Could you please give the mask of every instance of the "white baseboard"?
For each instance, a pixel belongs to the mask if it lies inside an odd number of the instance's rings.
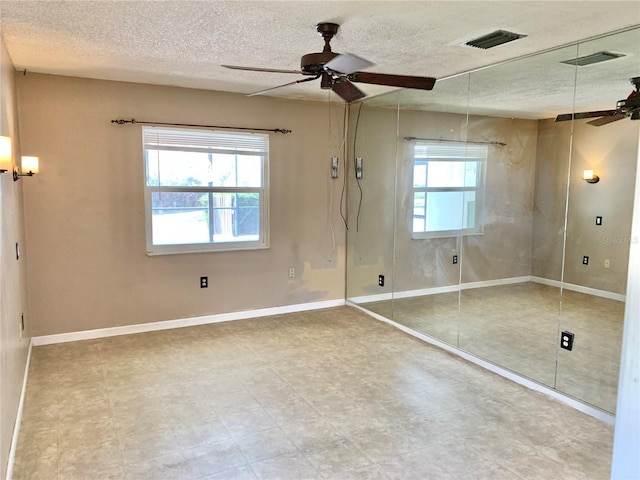
[[[625,295],[616,293],[548,279],[534,276],[522,276],[518,277],[512,277],[483,281],[465,283],[431,288],[391,292],[353,297],[349,297],[347,301],[357,304],[363,304],[381,301],[396,299],[416,297],[455,292],[463,290],[529,282],[533,282],[556,287],[600,297],[620,301],[625,301]]]
[[[523,283],[530,281],[531,276],[522,276],[518,277],[511,277],[499,279],[490,280],[486,281],[482,281],[463,283],[460,285],[460,289],[463,290],[490,287],[497,286],[514,284]]]
[[[484,360],[444,342],[398,323],[378,314],[371,312],[360,306],[347,300],[347,305],[351,306],[360,310],[372,317],[391,325],[427,343],[434,345],[499,375],[535,391],[545,394],[575,409],[600,420],[610,425],[615,425],[615,416],[609,413],[592,406],[579,401],[552,388],[521,376],[511,371]]]
[[[420,289],[384,293],[380,294],[358,296],[348,298],[348,300],[354,303],[361,304],[395,299],[416,297],[447,293],[457,292],[461,290],[486,287],[526,282],[530,280],[530,276],[523,276],[521,277],[514,277],[483,281],[473,282]]]
[[[531,276],[530,281],[559,288],[561,287],[565,289],[577,292],[600,297],[623,302],[626,300],[626,295],[579,285],[567,283],[555,280],[548,279],[541,277]]]
[[[460,291],[460,287],[457,283],[456,285],[449,285],[440,287],[436,287],[425,289],[419,289],[415,290],[394,292],[392,295],[394,299],[409,298],[429,295],[449,293]]]
[[[15,458],[23,409],[26,392],[26,389],[32,349],[33,341],[30,339],[28,350],[22,385],[14,427],[13,429],[6,474],[6,480],[11,480],[13,476],[13,469]]]
[[[186,327],[268,316],[342,306],[346,303],[344,299],[323,301],[252,310],[211,315],[156,322],[74,332],[33,337],[32,342],[33,346],[37,346],[116,336]]]

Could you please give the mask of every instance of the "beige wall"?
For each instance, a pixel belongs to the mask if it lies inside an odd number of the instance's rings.
[[[23,182],[14,182],[10,172],[0,174],[0,465],[0,477],[5,478],[8,458],[28,352],[29,338],[28,324],[29,316],[26,288],[26,247],[24,235],[24,225],[22,195]],[[0,40],[0,135],[12,137],[14,160],[20,156],[20,146],[14,77],[14,68],[3,41]],[[21,332],[21,316],[24,312],[27,328],[26,332]],[[21,257],[16,261],[15,243],[20,245]]]
[[[570,175],[565,274],[565,282],[621,294],[625,292],[634,188],[639,122],[623,121],[601,127],[594,127],[583,122],[567,122],[525,120],[471,116],[467,125],[465,115],[378,108],[364,106],[361,115],[355,155],[365,158],[365,175],[361,183],[363,198],[358,232],[355,227],[359,198],[358,186],[349,175],[349,220],[348,297],[433,288],[456,284],[530,275],[560,281],[563,269],[564,230],[569,169]],[[422,240],[411,239],[411,152],[404,136],[440,139],[503,142],[506,146],[490,146],[487,167],[483,235]],[[603,179],[597,184],[589,185],[580,178],[584,169],[594,169]],[[451,263],[454,253],[460,256],[462,272]],[[388,281],[383,289],[377,285],[378,274],[384,274]],[[603,216],[603,226],[595,226],[595,216]],[[590,265],[582,266],[583,255],[590,256]],[[610,260],[610,268],[604,269],[604,259]]]
[[[361,185],[363,193],[359,232],[354,232],[359,198],[358,186],[349,175],[349,283],[348,296],[374,295],[393,291],[398,292],[454,285],[460,282],[472,282],[530,275],[530,265],[537,127],[537,121],[483,117],[470,117],[468,125],[466,115],[408,110],[400,110],[363,107],[356,146],[356,155],[364,157],[365,171]],[[458,238],[411,239],[412,205],[412,144],[403,137],[413,137],[465,141],[471,141],[503,142],[506,146],[489,145],[486,180],[484,234]],[[378,274],[385,274],[388,282],[383,289],[377,285]],[[461,262],[454,266],[452,258],[457,253]],[[396,148],[399,156],[396,169]]]
[[[344,230],[338,215],[340,188],[330,181],[330,159],[340,149],[342,105],[292,101],[186,89],[33,74],[17,76],[23,151],[41,156],[41,173],[25,182],[26,230],[30,239],[29,276],[34,336],[208,315],[344,298]],[[109,122],[119,117],[150,121],[293,129],[289,135],[272,134],[270,138],[271,218],[271,247],[266,250],[154,256],[145,255],[145,237],[141,125],[115,125]],[[199,289],[199,276],[209,276],[209,289]],[[288,279],[289,266],[296,267],[296,279]]]
[[[374,108],[361,104],[351,108],[350,121],[350,151],[348,169],[348,218],[349,222],[347,268],[349,273],[348,280],[347,297],[391,293],[393,269],[393,237],[395,202],[394,192],[395,186],[397,112],[391,109]],[[356,156],[363,158],[363,177],[358,184],[355,179],[354,167],[353,163]],[[378,275],[386,275],[385,287],[378,286]],[[357,124],[357,138],[353,144]]]
[[[533,206],[538,127],[536,121],[507,118],[483,117],[470,116],[468,141],[482,141],[499,142],[507,145],[501,146],[490,145],[488,153],[484,210],[484,234],[463,237],[461,283],[477,282],[530,275],[533,216]]]
[[[561,282],[564,248],[564,226],[566,214],[567,180],[571,147],[571,122],[556,123],[553,119],[539,121],[539,131],[537,149],[536,170],[533,220],[532,263],[531,275]]]
[[[623,120],[605,126],[595,127],[579,121],[574,127],[571,161],[564,282],[625,295],[626,289],[634,194],[636,166],[640,122]],[[584,169],[591,169],[602,178],[598,184],[589,184],[581,179]],[[595,226],[595,216],[603,216],[602,226]],[[589,255],[589,266],[582,265],[582,258]],[[610,268],[604,268],[604,259],[610,259]]]
[[[567,233],[564,269],[564,282],[620,294],[625,294],[627,275],[635,176],[640,123],[625,120],[597,128],[584,122],[556,123],[552,120],[542,120],[540,124],[536,173],[536,189],[532,275],[560,281],[563,264],[563,234],[567,193],[567,180],[569,180],[569,202],[567,214]],[[591,169],[602,178],[598,184],[588,184],[581,179],[584,169]],[[603,226],[595,226],[595,216],[603,216]],[[582,265],[582,256],[589,256],[589,266]],[[610,259],[610,268],[604,268],[604,259]]]

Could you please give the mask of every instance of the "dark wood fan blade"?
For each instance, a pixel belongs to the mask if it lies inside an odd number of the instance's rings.
[[[605,116],[586,122],[589,124],[595,126],[600,126],[605,125],[623,119],[627,116],[623,113],[618,112],[614,115],[609,116]]]
[[[316,76],[303,79],[291,82],[273,87],[256,92],[246,95],[249,96],[254,96],[259,95],[272,90],[288,86],[306,82],[315,80],[320,77],[317,74]]]
[[[299,74],[308,75],[310,73],[299,70],[291,70],[275,69],[255,67],[237,66],[225,65],[221,65],[222,67],[230,69],[239,70],[250,71],[263,72],[280,73]]]
[[[602,117],[606,117],[615,115],[620,112],[617,110],[606,110],[604,111],[581,112],[570,114],[562,114],[557,116],[555,120],[556,122],[563,121],[568,121],[574,119],[578,120],[580,119]]]
[[[402,75],[394,75],[377,73],[363,72],[355,72],[355,73],[348,75],[348,79],[354,82],[382,85],[406,88],[428,90],[432,90],[437,79],[429,77],[410,76]]]
[[[365,97],[366,95],[354,85],[350,82],[346,80],[335,82],[332,86],[332,90],[342,98],[348,103],[358,100]]]

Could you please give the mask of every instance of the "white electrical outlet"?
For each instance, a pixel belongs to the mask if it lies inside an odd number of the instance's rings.
[[[610,259],[605,259],[604,262],[604,267],[605,269],[609,269],[610,267]]]
[[[291,279],[295,278],[295,269],[294,267],[290,267],[289,270],[289,278]]]

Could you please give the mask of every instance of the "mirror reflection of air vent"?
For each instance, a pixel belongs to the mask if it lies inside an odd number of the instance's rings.
[[[465,45],[483,49],[487,49],[522,38],[527,36],[502,30],[498,30],[486,35],[466,42]]]
[[[625,55],[612,53],[610,52],[603,51],[596,53],[560,62],[562,63],[570,65],[584,66],[605,61],[610,60],[624,56]]]

